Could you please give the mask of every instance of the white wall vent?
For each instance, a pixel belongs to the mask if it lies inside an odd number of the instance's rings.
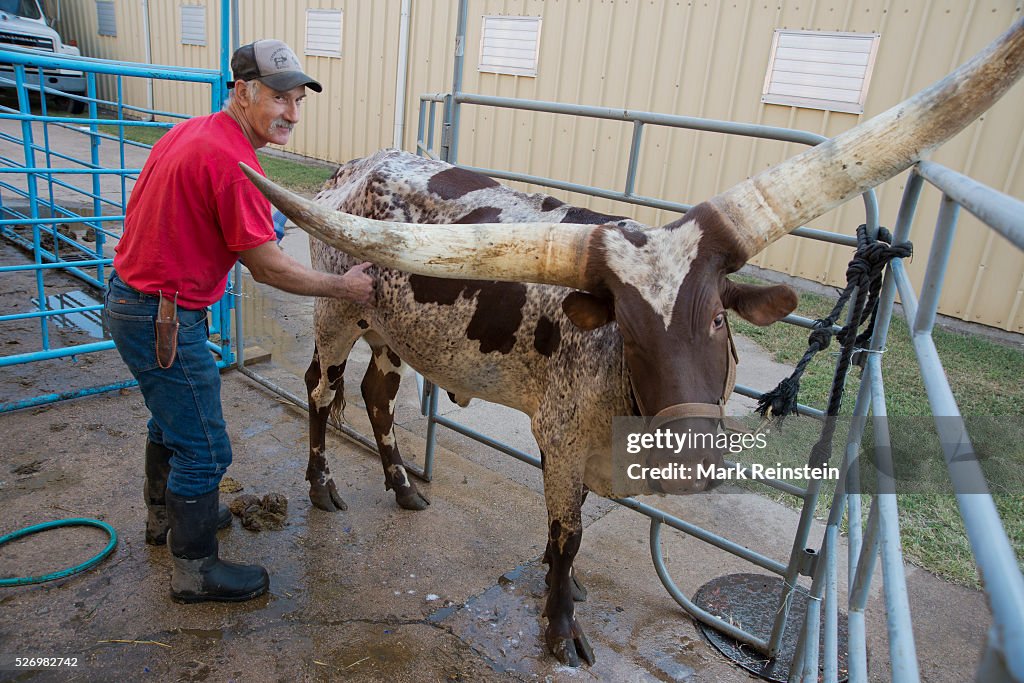
[[[879,34],[803,31],[776,29],[761,100],[767,103],[861,114],[863,109],[880,38]]]
[[[187,45],[207,46],[206,18],[206,7],[202,5],[181,5],[180,23],[181,43]]]
[[[315,56],[342,57],[342,37],[343,15],[342,10],[306,10],[306,33],[305,54]]]
[[[541,17],[518,16],[483,16],[478,70],[484,72],[536,77],[537,73],[540,40]]]
[[[112,0],[96,0],[96,7],[98,27],[98,34],[105,36],[117,36],[116,19],[114,3]]]

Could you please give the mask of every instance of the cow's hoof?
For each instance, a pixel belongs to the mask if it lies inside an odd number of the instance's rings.
[[[333,478],[327,482],[326,486],[311,486],[309,494],[310,499],[314,507],[325,511],[332,512],[339,510],[345,511],[349,508],[338,492]]]
[[[429,500],[415,489],[411,489],[403,493],[396,490],[396,500],[399,506],[404,509],[417,511],[426,509],[430,504]]]
[[[592,665],[596,662],[593,651],[585,635],[581,630],[577,636],[571,640],[567,638],[549,644],[549,648],[553,655],[563,664],[574,668],[581,666],[581,662]]]

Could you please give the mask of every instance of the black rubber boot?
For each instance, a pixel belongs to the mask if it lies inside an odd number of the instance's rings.
[[[166,506],[170,528],[169,543],[173,564],[171,583],[171,598],[178,602],[191,603],[206,601],[220,601],[235,602],[248,600],[266,592],[269,586],[269,575],[262,566],[237,564],[219,559],[216,535],[217,489],[198,497],[188,498],[177,495],[170,491],[166,491]]]
[[[165,504],[165,493],[167,480],[170,472],[170,461],[173,451],[161,445],[155,444],[147,439],[145,457],[144,500],[148,510],[145,537],[146,543],[150,545],[165,545],[168,526]],[[218,505],[218,530],[231,526],[232,520],[231,512],[226,505]]]

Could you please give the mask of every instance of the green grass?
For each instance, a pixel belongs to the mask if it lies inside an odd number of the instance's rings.
[[[260,162],[268,178],[295,192],[302,194],[314,194],[318,192],[323,183],[333,175],[336,167],[319,164],[302,163],[261,153],[259,155]]]
[[[907,559],[946,579],[977,588],[979,580],[954,495],[940,492],[935,482],[947,481],[938,441],[930,419],[904,419],[932,415],[905,320],[898,313],[893,319],[883,360],[887,411],[895,426],[907,431],[913,443],[893,446],[917,454],[915,477],[930,482],[919,487],[926,492],[899,495],[901,537]],[[961,412],[966,416],[1003,416],[1004,420],[971,420],[971,431],[1005,528],[1018,558],[1024,558],[1024,497],[1022,493],[1024,426],[1024,352],[978,336],[936,328],[932,336]],[[761,329],[737,318],[733,330],[754,340],[781,363],[795,364],[806,350],[808,330],[780,324]],[[801,381],[800,402],[823,409],[832,381],[838,343],[834,343],[812,361]],[[801,293],[798,314],[817,319],[829,312],[835,300],[809,293]],[[794,438],[794,452],[765,454],[771,462],[788,460],[795,465],[805,462],[813,437]],[[859,369],[853,368],[846,382],[843,413],[851,413],[860,382]],[[823,518],[832,502],[831,490],[823,490],[816,513]],[[795,499],[771,491],[767,495],[792,505]],[[865,517],[871,498],[863,494]],[[759,282],[755,278],[739,277],[740,281]],[[901,435],[893,433],[894,445]],[[831,461],[838,465],[839,453]]]

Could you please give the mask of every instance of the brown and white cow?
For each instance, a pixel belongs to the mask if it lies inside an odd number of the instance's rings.
[[[611,418],[617,415],[689,414],[715,419],[731,388],[733,363],[726,319],[728,309],[759,325],[770,324],[794,309],[797,298],[786,286],[752,287],[725,278],[780,236],[904,170],[979,116],[1017,79],[1024,67],[1024,24],[1020,22],[958,71],[902,104],[695,207],[681,219],[658,229],[564,205],[550,197],[513,191],[484,176],[396,151],[385,151],[343,166],[312,203],[290,194],[250,172],[250,177],[284,213],[321,241],[312,241],[314,267],[339,273],[362,260],[374,261],[378,288],[375,308],[365,308],[334,300],[317,300],[315,311],[315,353],[306,377],[310,403],[310,496],[317,508],[344,508],[328,470],[324,450],[326,417],[339,406],[344,363],[356,339],[366,338],[374,354],[361,386],[384,466],[385,481],[403,508],[420,509],[428,505],[407,475],[390,430],[403,360],[462,402],[474,396],[527,412],[543,458],[544,493],[548,511],[546,645],[563,663],[593,662],[593,653],[574,615],[572,564],[581,540],[581,505],[587,488],[600,494],[610,493]]]

